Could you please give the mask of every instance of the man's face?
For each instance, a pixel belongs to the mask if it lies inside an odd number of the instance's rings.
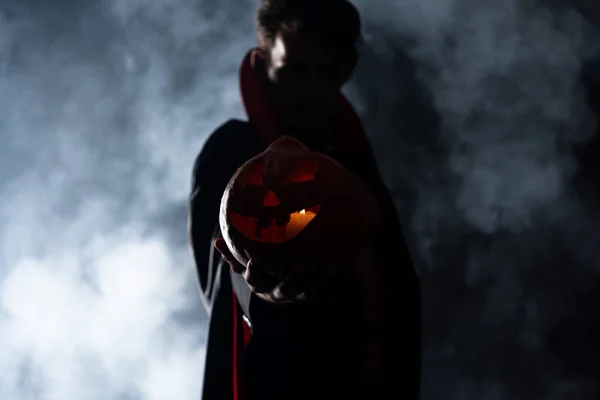
[[[319,43],[318,39],[296,34],[278,34],[271,49],[267,64],[267,73],[270,83],[270,95],[278,112],[282,115],[286,124],[293,130],[302,133],[315,133],[321,131],[329,121],[337,106],[341,88],[349,76],[351,68],[340,56]]]

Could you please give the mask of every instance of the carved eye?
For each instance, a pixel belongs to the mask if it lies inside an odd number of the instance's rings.
[[[316,162],[313,160],[308,160],[304,162],[290,174],[286,177],[285,181],[289,183],[297,183],[314,180],[316,175]]]

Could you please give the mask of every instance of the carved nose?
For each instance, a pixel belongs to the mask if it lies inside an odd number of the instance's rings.
[[[280,201],[276,194],[272,191],[268,191],[264,198],[263,203],[264,207],[275,207],[280,205]]]

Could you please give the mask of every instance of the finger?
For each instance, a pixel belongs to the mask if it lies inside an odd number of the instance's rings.
[[[229,258],[227,257],[232,257],[232,255],[224,239],[222,238],[217,238],[214,242],[214,247],[220,252],[224,259]]]
[[[245,269],[244,266],[237,261],[231,252],[224,239],[222,238],[217,238],[214,243],[215,248],[220,252],[223,259],[225,261],[229,264],[234,273],[241,274],[243,273]]]

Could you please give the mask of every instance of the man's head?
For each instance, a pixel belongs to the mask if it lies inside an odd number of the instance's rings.
[[[257,16],[257,34],[260,51],[256,65],[266,72],[264,76],[274,105],[292,132],[303,135],[317,133],[323,130],[333,114],[338,103],[341,88],[349,79],[357,62],[357,46],[361,38],[361,22],[357,9],[348,0],[263,0]]]

